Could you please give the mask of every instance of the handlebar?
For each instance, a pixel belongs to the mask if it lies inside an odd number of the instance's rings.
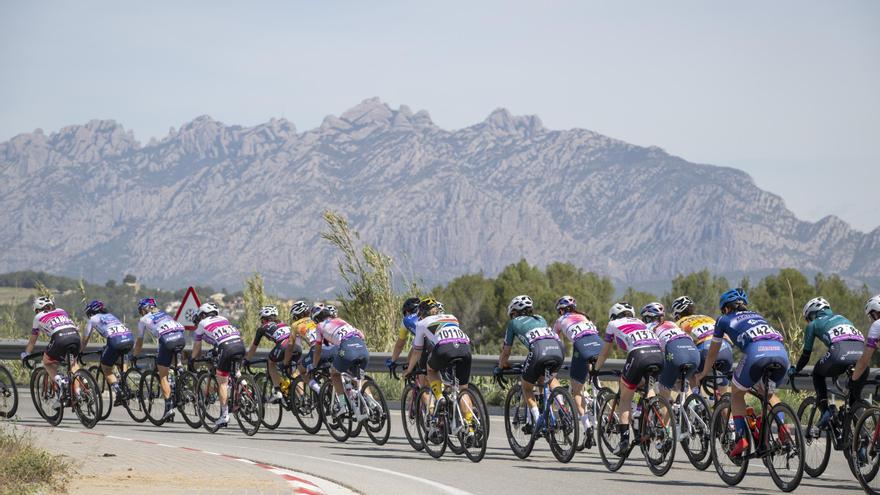
[[[390,376],[396,380],[400,380],[401,378],[397,371],[397,367],[405,367],[404,364],[394,362],[389,369]],[[421,368],[416,368],[408,375],[404,376],[404,379],[410,380],[420,375],[424,375],[427,373],[425,369]]]
[[[37,358],[42,358],[44,351],[37,351],[27,355],[22,361],[25,367],[30,370],[34,370],[36,368],[36,364],[31,362]]]
[[[796,378],[804,378],[812,376],[806,373],[797,373],[792,376],[789,376],[789,382],[793,391],[797,393],[802,391],[797,387],[796,382]],[[836,385],[836,380],[835,383]]]
[[[245,371],[252,375],[257,374],[251,369],[251,365],[266,364],[268,368],[268,359],[264,358],[258,358],[260,359],[248,360],[243,361]]]
[[[85,366],[87,366],[84,359],[83,360],[84,356],[97,355],[99,355],[103,353],[103,349],[101,350],[85,352],[81,352],[77,357],[77,361],[80,365]]]

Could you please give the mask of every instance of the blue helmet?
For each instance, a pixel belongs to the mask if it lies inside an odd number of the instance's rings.
[[[100,312],[106,308],[103,302],[99,300],[93,300],[85,306],[85,312],[87,316],[91,316]]]
[[[152,308],[157,307],[157,301],[153,298],[144,298],[139,300],[138,305],[138,311],[145,311]]]
[[[748,296],[745,290],[741,288],[734,288],[736,289],[731,289],[722,294],[719,301],[719,309],[723,309],[726,305],[734,303],[741,300],[744,304],[748,305]]]

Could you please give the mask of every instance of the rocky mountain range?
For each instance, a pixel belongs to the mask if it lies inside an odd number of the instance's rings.
[[[344,213],[365,240],[393,256],[401,273],[429,284],[448,280],[459,274],[481,271],[490,275],[522,257],[539,265],[563,260],[631,284],[670,279],[677,274],[705,268],[722,273],[754,273],[789,266],[806,271],[837,272],[857,282],[880,279],[880,228],[863,234],[832,215],[814,223],[798,220],[779,197],[760,189],[746,173],[735,169],[691,163],[655,147],[640,147],[583,129],[547,130],[537,116],[515,116],[500,108],[476,125],[456,130],[441,129],[424,110],[414,113],[404,105],[395,110],[374,97],[337,116],[328,116],[318,128],[299,133],[291,122],[276,119],[253,127],[226,125],[204,115],[143,146],[116,121],[93,121],[47,134],[40,130],[16,136],[0,145],[0,271],[34,269],[104,281],[131,272],[150,284],[173,288],[192,283],[238,288],[245,276],[259,270],[277,292],[315,294],[339,290],[334,251],[321,237],[324,209]]]

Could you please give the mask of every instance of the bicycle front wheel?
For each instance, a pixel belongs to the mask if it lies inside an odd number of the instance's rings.
[[[177,377],[175,405],[182,416],[187,425],[194,429],[198,429],[202,426],[199,412],[199,407],[197,393],[197,377],[192,372],[177,370]]]
[[[147,421],[147,415],[142,402],[142,395],[140,389],[140,382],[143,374],[138,368],[131,368],[123,374],[124,390],[126,390],[128,396],[124,403],[124,407],[129,415],[135,422],[140,423]]]
[[[433,458],[441,458],[448,445],[447,419],[445,409],[445,397],[441,397],[441,401],[436,401],[433,392],[427,387],[423,387],[420,391],[417,412],[417,427],[421,441],[425,447],[425,451]]]
[[[219,384],[215,375],[206,373],[200,376],[198,383],[198,400],[200,415],[200,419],[203,427],[209,432],[214,433],[219,429],[215,423],[220,418],[221,410],[219,395]]]
[[[550,394],[548,418],[546,418],[548,433],[548,439],[552,453],[560,463],[568,463],[573,457],[576,451],[580,423],[574,401],[568,389],[563,387],[556,387]]]
[[[61,421],[63,417],[63,407],[53,408],[56,398],[60,401],[61,391],[49,375],[45,368],[39,367],[34,370],[31,375],[30,388],[33,402],[39,414],[52,426],[57,426]]]
[[[165,423],[164,414],[164,398],[161,387],[161,380],[157,371],[154,370],[142,375],[139,387],[139,398],[142,409],[151,423],[156,426],[161,426]]]
[[[769,431],[767,431],[769,451],[765,463],[774,482],[781,491],[789,492],[795,489],[800,483],[804,470],[804,438],[799,419],[792,408],[784,403],[779,403],[771,408]]]
[[[488,410],[482,395],[475,390],[475,385],[470,384],[467,389],[462,390],[459,396],[459,408],[465,422],[465,426],[459,434],[460,442],[464,449],[464,454],[473,462],[480,462],[485,455],[488,441],[488,425],[490,421]]]
[[[6,418],[10,418],[14,416],[17,410],[19,397],[16,384],[11,374],[8,369],[0,364],[0,417]]]
[[[408,384],[404,386],[400,402],[401,414],[403,429],[408,442],[414,450],[419,451],[425,449],[418,434],[416,422],[419,392],[419,388]]]
[[[98,390],[102,398],[102,411],[99,419],[102,421],[108,418],[113,408],[114,396],[113,389],[106,382],[105,374],[100,366],[92,366],[87,369],[95,379],[98,386]]]
[[[530,412],[527,404],[523,396],[520,383],[511,387],[506,397],[504,407],[505,429],[508,442],[514,454],[521,459],[526,459],[530,454],[534,446],[533,429],[532,423],[529,419]]]
[[[603,463],[610,472],[616,472],[622,467],[626,460],[631,449],[628,448],[618,454],[613,453],[620,445],[621,435],[618,425],[620,424],[617,409],[619,398],[616,396],[604,401],[601,405],[597,419],[597,441],[599,453]]]
[[[281,423],[284,409],[281,401],[274,403],[271,402],[274,392],[274,386],[270,378],[266,373],[259,373],[253,378],[256,382],[257,388],[261,390],[261,395],[263,402],[263,416],[262,425],[270,430],[276,429]]]
[[[640,447],[647,464],[652,473],[657,476],[664,476],[671,468],[673,463],[678,440],[678,430],[671,405],[664,397],[656,396],[645,401],[645,406],[641,420],[641,427],[642,437],[640,443]]]
[[[684,407],[687,427],[687,431],[680,425],[682,436],[680,442],[690,462],[699,470],[706,470],[712,461],[710,453],[711,433],[711,411],[707,400],[702,395],[692,394],[685,400]]]
[[[719,477],[727,484],[733,486],[741,482],[747,471],[749,460],[748,456],[751,446],[751,434],[747,432],[745,436],[750,445],[739,455],[731,458],[730,453],[737,442],[735,428],[731,411],[731,403],[729,399],[722,399],[717,402],[712,416],[711,431],[711,457]]]
[[[815,397],[808,397],[801,402],[798,411],[798,419],[804,433],[805,446],[804,455],[804,471],[811,477],[818,477],[826,470],[830,457],[832,444],[827,429],[820,429],[817,424],[822,414],[818,408]]]
[[[362,398],[365,402],[368,410],[368,417],[365,421],[365,426],[368,435],[375,444],[380,445],[384,445],[388,440],[390,436],[390,416],[387,403],[381,390],[377,384],[371,379],[367,379],[362,386],[361,391]]]
[[[319,405],[321,412],[321,417],[324,424],[331,436],[339,442],[345,442],[349,437],[349,433],[351,430],[351,415],[348,413],[339,414],[338,417],[334,415],[333,406],[335,393],[331,383],[328,379],[321,387],[319,394]]]
[[[234,403],[235,417],[241,430],[248,436],[252,436],[257,433],[264,419],[264,404],[262,394],[253,377],[249,375],[242,374],[240,378],[236,380]]]
[[[856,473],[856,478],[867,493],[873,495],[880,493],[880,483],[877,483],[877,474],[880,469],[880,423],[880,409],[873,407],[864,411],[853,430],[850,448],[850,455],[852,466]]]
[[[73,408],[81,423],[87,428],[91,429],[97,424],[100,419],[102,408],[102,399],[95,378],[88,372],[82,369],[73,374],[73,388],[74,392],[73,403]]]
[[[318,393],[314,391],[304,379],[301,374],[291,381],[288,391],[288,399],[293,413],[303,430],[310,434],[314,435],[320,430],[322,423],[322,418],[320,413]]]

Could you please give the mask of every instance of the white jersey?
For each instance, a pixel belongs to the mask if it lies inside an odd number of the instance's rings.
[[[880,320],[874,321],[869,330],[867,340],[866,346],[875,349],[878,347],[878,342],[880,342]]]
[[[651,346],[660,347],[660,342],[656,335],[641,320],[631,317],[626,317],[609,321],[604,338],[607,343],[615,342],[620,349],[628,353],[638,348]]]
[[[93,330],[105,338],[118,337],[126,335],[131,335],[131,331],[115,316],[109,313],[99,313],[92,316],[88,321],[85,328],[84,336],[88,338]]]
[[[673,322],[668,320],[661,323],[659,322],[653,322],[647,326],[652,330],[659,340],[662,349],[665,351],[666,345],[671,341],[685,338],[690,339],[690,335],[686,333]]]
[[[71,330],[78,331],[77,327],[66,311],[57,308],[50,311],[42,311],[36,314],[33,321],[32,330],[32,335],[39,335],[41,332],[50,337],[58,332]]]
[[[426,341],[430,342],[434,345],[451,343],[460,344],[470,344],[469,337],[461,330],[459,322],[456,317],[450,314],[438,314],[419,320],[416,324],[416,330],[413,342],[413,348],[419,350],[424,347]]]
[[[157,340],[167,334],[185,330],[184,326],[164,312],[158,311],[156,312],[148,313],[141,318],[138,323],[138,338],[143,338],[146,330]]]
[[[337,345],[341,342],[349,338],[364,338],[362,332],[341,318],[327,318],[317,325],[317,337],[326,341],[332,345]]]
[[[201,320],[194,334],[194,341],[197,342],[204,340],[215,347],[228,342],[241,341],[240,331],[230,323],[226,318],[219,316],[211,316]]]

